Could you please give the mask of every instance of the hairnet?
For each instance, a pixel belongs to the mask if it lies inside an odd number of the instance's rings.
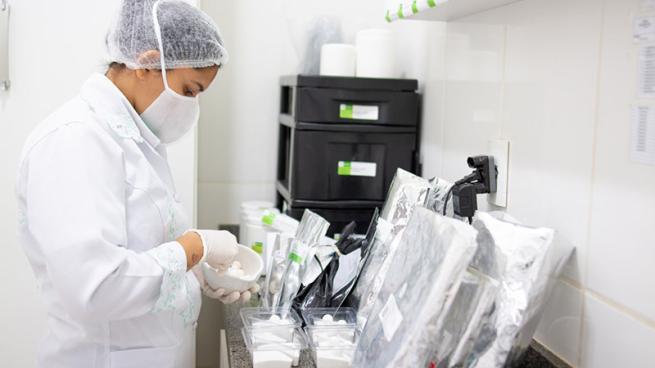
[[[228,56],[217,26],[209,16],[194,6],[179,0],[123,0],[117,17],[107,34],[106,43],[110,61],[124,64],[131,69],[161,69],[160,54],[144,58],[144,53],[151,50],[160,51],[153,14],[156,13],[159,26],[161,30],[161,38],[165,67],[169,69],[188,67],[199,68],[226,64]]]

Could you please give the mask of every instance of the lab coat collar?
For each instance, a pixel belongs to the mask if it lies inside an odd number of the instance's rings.
[[[81,92],[81,97],[91,106],[93,110],[99,113],[100,117],[105,119],[109,127],[120,137],[134,140],[139,143],[146,141],[155,149],[159,146],[161,142],[156,136],[147,126],[121,91],[117,88],[115,84],[104,75],[98,73],[90,77],[83,86]]]

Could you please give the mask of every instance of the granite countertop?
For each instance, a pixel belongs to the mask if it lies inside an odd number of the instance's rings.
[[[229,358],[230,368],[252,368],[252,359],[246,347],[241,333],[242,323],[239,312],[242,307],[257,307],[259,303],[257,300],[252,300],[246,304],[234,304],[226,306],[225,312],[226,335]],[[537,342],[533,341],[521,364],[515,368],[571,368],[566,363],[560,360]],[[307,350],[301,353],[299,368],[316,368],[310,351]]]

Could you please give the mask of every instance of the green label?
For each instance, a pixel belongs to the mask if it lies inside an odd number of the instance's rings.
[[[352,119],[353,117],[353,105],[351,104],[341,104],[340,107],[340,113],[339,117],[343,119]]]
[[[289,259],[293,262],[300,264],[302,264],[303,260],[303,257],[302,257],[296,253],[292,252],[289,255]]]
[[[338,161],[337,174],[340,176],[354,176],[371,177],[375,177],[377,172],[377,167],[376,163],[371,162],[349,161]]]
[[[251,249],[257,253],[260,254],[264,253],[263,252],[263,243],[261,242],[256,242],[252,244]]]
[[[412,13],[415,14],[419,12],[418,6],[417,4],[417,0],[414,0],[412,3]]]
[[[352,167],[351,162],[347,161],[340,161],[338,165],[338,175],[341,176],[350,176]]]
[[[276,215],[272,213],[270,214],[264,215],[262,218],[262,222],[267,225],[271,226],[273,223],[275,219]]]

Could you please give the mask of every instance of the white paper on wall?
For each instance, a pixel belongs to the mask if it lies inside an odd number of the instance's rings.
[[[636,17],[634,20],[633,37],[635,42],[646,42],[655,40],[655,16],[645,16],[641,17]]]
[[[655,106],[640,105],[633,107],[632,116],[631,139],[630,151],[632,161],[638,163],[651,165],[655,165]]]
[[[644,98],[650,98],[655,97],[655,45],[647,45],[641,47],[639,52],[638,83],[638,96]]]
[[[640,9],[641,12],[655,12],[655,0],[641,0]]]

